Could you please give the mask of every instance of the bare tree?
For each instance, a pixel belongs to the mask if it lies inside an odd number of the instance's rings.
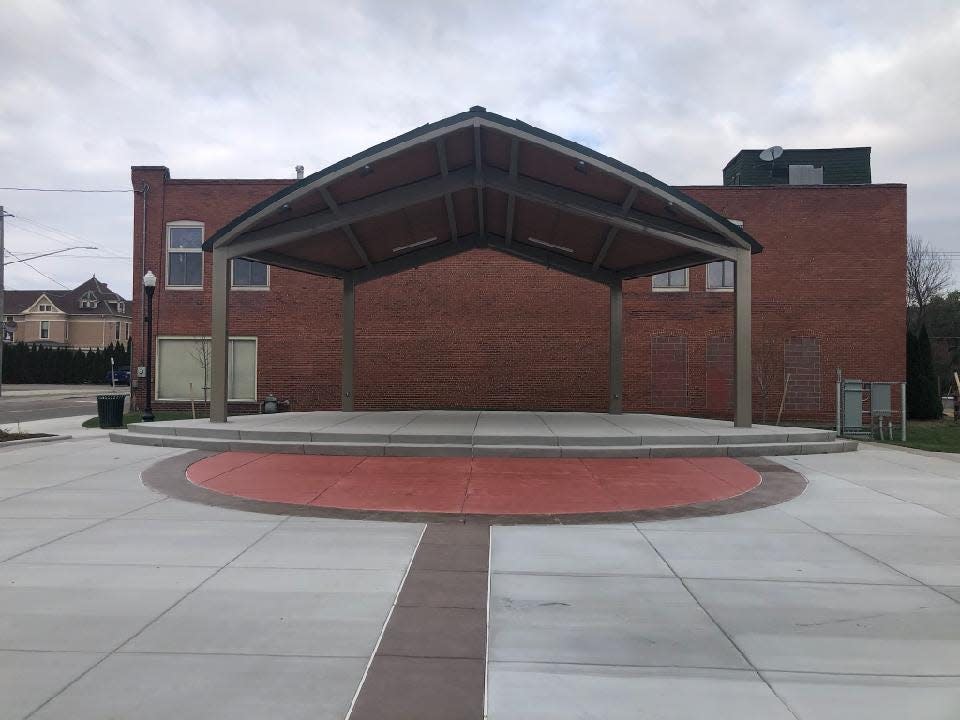
[[[771,402],[775,397],[774,393],[780,385],[780,378],[783,372],[783,346],[781,342],[768,338],[754,339],[752,350],[752,366],[755,385],[760,400],[761,424],[766,424]]]
[[[203,401],[208,402],[207,394],[209,389],[208,382],[209,373],[212,357],[212,350],[210,341],[203,339],[196,339],[191,355],[201,367],[203,372]]]
[[[907,239],[907,306],[915,308],[915,330],[922,326],[927,308],[933,298],[943,293],[950,286],[952,279],[950,260],[942,253],[937,251],[920,236],[910,234]]]

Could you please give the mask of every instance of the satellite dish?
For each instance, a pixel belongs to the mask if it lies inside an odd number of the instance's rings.
[[[773,146],[762,151],[759,155],[760,159],[767,162],[771,162],[782,156],[783,152],[783,148],[780,146]]]

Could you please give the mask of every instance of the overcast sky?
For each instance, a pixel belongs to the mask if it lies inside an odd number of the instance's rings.
[[[943,249],[960,252],[960,3],[953,1],[708,2],[519,2],[437,0],[160,2],[4,0],[0,28],[0,186],[129,190],[131,164],[167,165],[173,177],[293,177],[296,163],[312,172],[380,141],[477,104],[581,142],[673,184],[720,184],[722,166],[742,147],[873,146],[873,181],[909,184],[909,228]],[[18,217],[7,220],[7,248],[21,256],[79,244],[99,247],[31,263],[52,281],[20,263],[6,266],[7,288],[24,289],[77,284],[94,273],[124,294],[131,292],[132,195],[0,191],[0,204]]]

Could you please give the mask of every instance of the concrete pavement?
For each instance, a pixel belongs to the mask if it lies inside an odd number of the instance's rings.
[[[493,527],[491,534],[486,667],[486,711],[491,720],[615,718],[751,718],[946,720],[960,713],[960,464],[950,460],[864,446],[860,453],[779,458],[811,480],[803,496],[776,507],[719,517],[621,525]],[[260,515],[168,499],[142,486],[139,471],[180,450],[112,444],[99,435],[50,445],[0,449],[0,698],[0,718],[346,718],[424,531],[422,525]],[[458,717],[482,717],[482,707],[459,708]],[[444,570],[422,571],[433,583]]]

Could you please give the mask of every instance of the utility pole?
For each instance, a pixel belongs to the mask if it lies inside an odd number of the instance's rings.
[[[6,317],[4,313],[4,274],[3,269],[4,265],[3,260],[5,256],[4,239],[4,219],[6,214],[2,205],[0,205],[0,396],[2,396],[3,347],[5,342],[6,330]]]

